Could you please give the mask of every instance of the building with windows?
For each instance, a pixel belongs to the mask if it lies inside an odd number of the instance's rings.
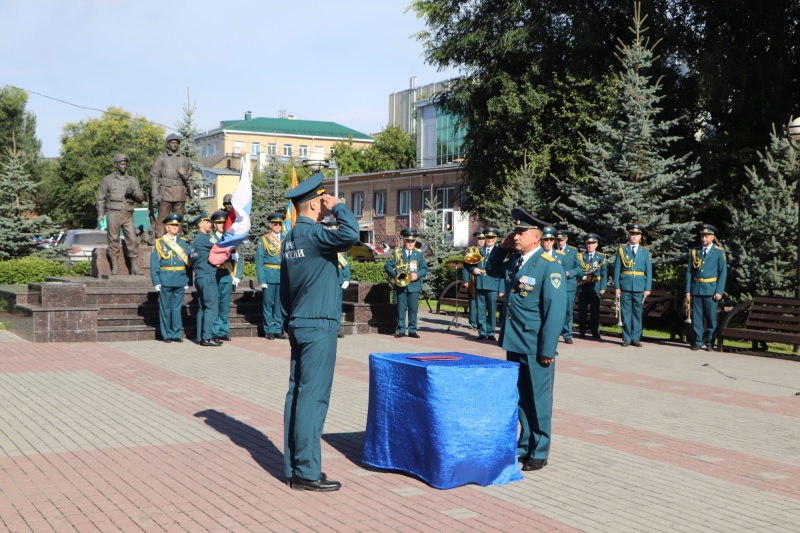
[[[201,198],[210,210],[220,209],[225,194],[232,193],[238,182],[240,156],[243,151],[251,153],[252,170],[260,170],[275,160],[284,165],[295,160],[299,165],[303,159],[312,155],[321,155],[327,158],[333,156],[333,146],[337,143],[351,140],[354,146],[366,148],[374,142],[373,137],[334,122],[303,120],[296,119],[291,115],[285,115],[278,118],[252,117],[251,112],[246,112],[242,120],[226,120],[221,122],[219,127],[199,134],[192,141],[199,152],[203,181]]]

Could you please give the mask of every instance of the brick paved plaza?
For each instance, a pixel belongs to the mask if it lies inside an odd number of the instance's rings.
[[[343,482],[342,491],[324,494],[292,491],[284,484],[282,461],[282,410],[288,375],[288,342],[238,337],[220,349],[149,341],[108,343],[32,344],[0,330],[0,528],[15,532],[30,531],[338,531],[588,531],[795,532],[800,530],[800,395],[800,362],[750,356],[690,351],[685,345],[645,343],[643,348],[621,348],[616,337],[603,342],[576,339],[573,345],[561,344],[556,376],[554,437],[549,466],[538,472],[524,472],[525,481],[483,488],[472,484],[443,492],[407,475],[370,470],[360,463],[368,400],[368,357],[370,353],[453,350],[503,359],[500,348],[471,340],[473,333],[461,328],[445,332],[449,319],[420,311],[421,339],[396,339],[387,335],[352,335],[340,340],[333,394],[323,442],[323,468],[330,478]]]

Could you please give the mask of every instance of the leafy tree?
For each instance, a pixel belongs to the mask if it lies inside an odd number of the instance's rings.
[[[367,172],[376,172],[399,169],[411,168],[415,166],[416,152],[415,139],[413,135],[405,133],[397,126],[389,126],[376,137],[376,141],[365,152]],[[337,165],[338,163],[338,152],[337,154]]]
[[[28,97],[27,93],[23,90],[8,86],[0,88],[0,163],[8,160],[10,151],[16,151],[25,155],[22,163],[28,173],[38,182],[38,175],[37,166],[41,149],[41,142],[35,137],[36,123],[36,116],[25,110]]]
[[[149,190],[149,172],[156,155],[164,149],[164,129],[139,116],[134,116],[120,108],[109,107],[103,116],[76,123],[68,123],[64,129],[58,180],[48,181],[48,188],[58,190],[58,200],[54,208],[55,215],[60,219],[78,227],[94,227],[96,219],[96,192],[102,177],[113,171],[112,157],[116,152],[127,154],[129,160],[128,173],[138,179],[143,190]]]
[[[748,299],[755,295],[793,296],[797,286],[798,248],[798,190],[797,177],[800,167],[796,151],[789,146],[786,140],[778,137],[773,127],[770,145],[762,152],[758,152],[759,164],[746,168],[747,182],[736,194],[747,199],[740,207],[731,210],[731,221],[728,240],[729,284],[726,292],[742,299]]]
[[[16,149],[13,143],[14,137],[12,133],[12,148],[7,150],[7,156],[0,166],[0,204],[3,208],[3,217],[0,217],[0,260],[29,255],[33,249],[32,243],[33,237],[53,234],[58,228],[48,216],[41,216],[36,213],[35,199],[38,185],[32,181],[24,166],[24,154]]]
[[[336,143],[333,146],[334,154],[340,175],[347,175],[362,174],[368,172],[366,152],[368,149],[354,146],[352,139],[349,140]]]
[[[677,125],[677,120],[659,120],[661,95],[661,86],[646,73],[652,68],[653,53],[643,27],[645,18],[637,4],[635,11],[632,44],[628,45],[621,41],[617,51],[622,67],[618,79],[617,108],[614,114],[597,122],[596,126],[602,141],[585,140],[590,182],[584,187],[564,184],[569,196],[558,206],[581,231],[597,233],[606,252],[612,252],[616,243],[625,241],[625,223],[636,222],[646,225],[649,243],[656,263],[673,263],[685,257],[680,248],[697,223],[692,219],[693,209],[710,193],[709,189],[691,190],[700,166],[689,160],[689,154],[678,157],[667,155],[671,144],[678,139],[669,133]]]

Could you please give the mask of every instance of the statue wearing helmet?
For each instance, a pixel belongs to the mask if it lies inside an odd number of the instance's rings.
[[[180,143],[180,137],[175,134],[169,134],[166,139],[166,151],[159,154],[156,158],[150,172],[151,188],[151,198],[158,210],[157,220],[162,221],[169,213],[176,213],[184,215],[186,200],[193,197],[192,166],[190,158],[186,155],[179,153]],[[159,221],[158,234],[163,236],[164,232],[163,224]]]

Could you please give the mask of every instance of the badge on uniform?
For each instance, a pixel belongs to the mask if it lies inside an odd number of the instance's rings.
[[[561,278],[561,274],[559,273],[552,273],[550,276],[551,283],[555,289],[558,289],[561,285],[562,280]]]
[[[528,293],[533,291],[535,284],[535,278],[527,276],[522,276],[519,280],[519,294],[523,297],[527,297]]]

